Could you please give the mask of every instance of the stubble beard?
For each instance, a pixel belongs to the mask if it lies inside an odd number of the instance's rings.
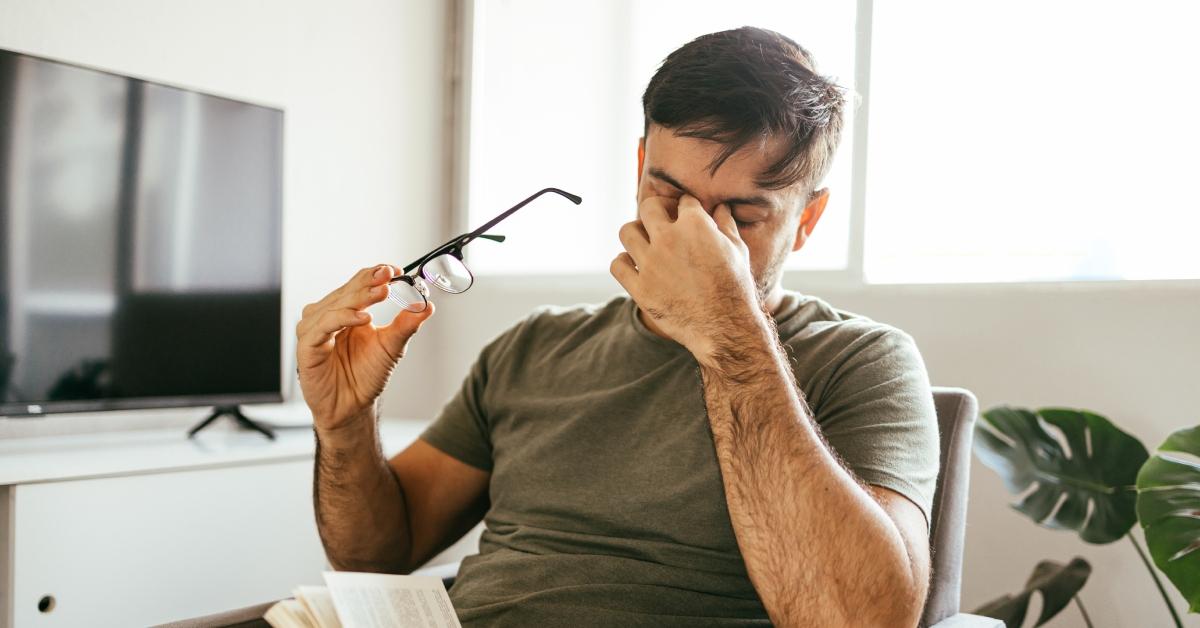
[[[778,247],[773,252],[760,272],[753,273],[755,282],[755,290],[760,306],[768,306],[773,290],[780,285],[783,272],[783,268],[791,249],[785,244]]]

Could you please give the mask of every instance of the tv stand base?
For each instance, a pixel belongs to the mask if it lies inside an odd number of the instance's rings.
[[[273,440],[277,437],[271,429],[248,418],[242,413],[239,405],[230,405],[228,406],[216,406],[209,416],[188,431],[189,439],[222,416],[227,415],[234,419],[239,428],[254,430]]]

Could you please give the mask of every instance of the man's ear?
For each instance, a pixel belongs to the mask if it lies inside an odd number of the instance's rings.
[[[830,193],[826,187],[813,193],[810,198],[802,213],[794,245],[792,251],[798,251],[806,242],[826,208]]]
[[[644,165],[645,153],[645,136],[638,139],[637,158],[637,175],[636,179],[639,187]]]

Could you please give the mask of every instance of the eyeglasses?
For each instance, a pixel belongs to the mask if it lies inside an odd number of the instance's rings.
[[[581,197],[556,188],[546,188],[534,194],[492,219],[474,231],[455,237],[404,267],[403,274],[390,280],[388,299],[408,311],[421,312],[427,308],[429,294],[427,284],[431,284],[443,291],[452,294],[461,294],[473,285],[474,277],[463,261],[463,248],[478,237],[500,243],[505,240],[505,236],[484,233],[494,226],[529,203],[546,193],[555,193],[578,205],[582,202]]]

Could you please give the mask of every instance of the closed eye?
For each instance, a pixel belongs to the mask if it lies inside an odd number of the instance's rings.
[[[682,196],[684,192],[678,188],[665,181],[654,181],[652,185],[656,195],[668,198],[678,198]]]
[[[735,221],[739,227],[747,227],[756,225],[764,221],[767,217],[761,213],[748,210],[738,211],[737,207],[732,207],[732,213]]]

